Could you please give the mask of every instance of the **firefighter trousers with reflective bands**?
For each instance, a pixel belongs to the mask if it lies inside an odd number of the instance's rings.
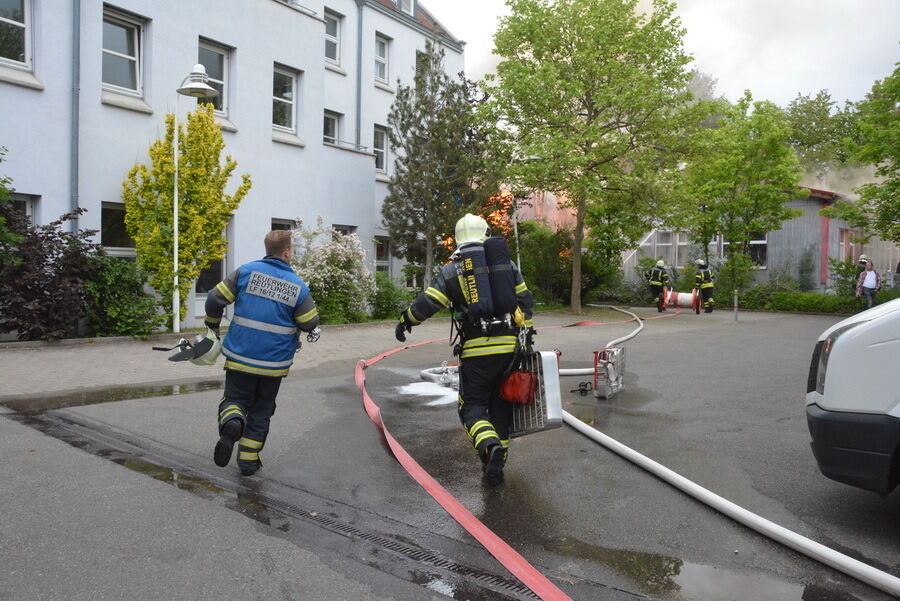
[[[261,465],[259,455],[264,446],[269,429],[270,421],[276,409],[276,398],[282,379],[278,377],[262,376],[231,370],[226,371],[224,396],[219,407],[219,424],[220,432],[225,423],[232,419],[241,419],[243,423],[243,434],[238,443],[237,465],[241,469],[257,470]]]
[[[656,305],[659,312],[663,312],[663,285],[658,285],[653,284],[649,285],[650,293],[656,302]]]
[[[706,312],[712,312],[714,308],[714,288],[708,286],[706,287],[701,287],[700,291],[703,302],[704,308]]]
[[[509,434],[514,406],[498,397],[499,384],[512,359],[512,352],[461,359],[458,407],[459,417],[469,436],[474,448],[484,462],[487,458],[487,453],[492,446],[499,444],[506,450],[509,444]]]

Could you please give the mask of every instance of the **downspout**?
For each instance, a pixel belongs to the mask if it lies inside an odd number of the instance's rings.
[[[356,0],[358,8],[357,31],[357,52],[356,83],[356,107],[355,130],[355,142],[357,150],[361,149],[361,105],[362,71],[362,54],[363,32],[363,10],[364,0]]]
[[[79,153],[80,101],[80,35],[81,13],[81,0],[73,0],[72,58],[72,90],[70,112],[70,211],[75,212],[79,206]],[[77,215],[69,222],[72,233],[76,232],[78,228],[78,219]]]

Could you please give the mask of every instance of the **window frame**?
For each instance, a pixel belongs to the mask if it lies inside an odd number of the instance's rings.
[[[218,283],[225,279],[226,271],[226,259],[224,257],[219,260],[212,263],[207,267],[200,271],[193,285],[194,292],[195,296],[199,297],[208,295],[209,292],[213,290]],[[202,278],[206,276],[215,266],[219,266],[218,275],[215,282],[206,290],[202,291],[198,289]]]
[[[390,238],[386,236],[374,236],[374,249],[373,253],[375,269],[376,272],[383,272],[391,276],[391,266],[392,264],[390,250]],[[381,245],[383,245],[385,252],[385,258],[380,259],[378,255],[378,250]]]
[[[4,23],[16,27],[22,27],[24,30],[23,43],[24,47],[23,49],[24,61],[20,61],[13,59],[0,56],[0,65],[8,66],[26,70],[33,71],[32,40],[33,31],[32,18],[32,6],[33,0],[23,0],[23,20],[21,23],[5,17],[0,17],[0,23]]]
[[[386,174],[388,173],[388,130],[383,126],[376,124],[373,128],[373,139],[372,150],[375,157],[375,168],[376,172]],[[380,149],[377,143],[378,138],[378,134],[382,134],[384,146]],[[383,165],[379,168],[378,163],[379,156],[381,158]]]
[[[757,263],[754,259],[754,264],[753,268],[759,270],[766,270],[768,266],[768,232],[764,233],[762,238],[751,239],[749,243],[751,252],[751,259],[753,259],[752,250],[752,246],[761,246],[765,247],[766,258],[764,263]]]
[[[102,64],[101,60],[101,82],[104,89],[143,98],[143,58],[145,21],[109,6],[105,4],[102,15],[102,24],[108,22],[121,27],[134,29],[135,57],[131,57],[112,50],[107,50],[103,45],[101,34],[101,57],[107,53],[117,57],[133,60],[135,64],[135,89],[124,87],[103,81]]]
[[[228,96],[229,92],[229,71],[232,48],[201,37],[198,42],[198,63],[202,64],[199,54],[201,49],[219,54],[223,57],[222,66],[222,80],[217,79],[210,75],[208,75],[208,83],[212,86],[213,83],[221,85],[222,88],[218,96],[212,99],[205,99],[201,98],[197,99],[197,104],[206,103],[213,104],[214,108],[214,114],[227,118],[229,110]],[[215,100],[221,100],[221,109],[215,107]],[[204,65],[208,74],[210,69]]]
[[[325,32],[326,51],[325,56],[325,61],[338,66],[341,64],[341,37],[343,16],[328,9],[324,9],[323,19],[326,23]],[[334,20],[336,32],[334,37],[327,33],[328,19]],[[327,55],[327,45],[329,41],[333,42],[335,46],[335,57],[332,58]]]
[[[390,51],[391,39],[377,32],[375,38],[374,67],[374,77],[375,81],[387,84],[390,79]],[[380,56],[378,52],[379,41],[384,44],[384,56]],[[383,64],[384,72],[384,77],[378,76],[378,66]]]
[[[331,229],[332,233],[343,236],[347,236],[358,232],[358,226],[354,225],[338,224],[332,224]]]
[[[339,113],[325,109],[323,115],[323,143],[338,146],[341,142],[341,137],[340,139],[342,115]],[[329,118],[334,120],[334,135],[333,139],[328,139],[325,129],[324,121]]]
[[[103,215],[104,209],[110,210],[121,211],[123,219],[123,227],[127,235],[127,227],[125,227],[125,215],[126,211],[125,204],[121,202],[101,201],[101,217],[100,240],[101,245],[106,253],[110,256],[122,258],[136,258],[136,243],[132,240],[133,246],[109,246],[103,244]]]
[[[415,16],[415,0],[397,0],[397,5],[398,9],[402,12],[411,16]]]
[[[275,218],[271,218],[270,224],[272,231],[278,230],[282,230],[289,231],[293,230],[295,226],[295,221],[290,219]]]
[[[275,63],[273,67],[273,89],[275,74],[279,74],[285,76],[290,77],[292,82],[292,99],[287,101],[274,95],[274,88],[272,99],[273,105],[272,128],[276,130],[296,134],[297,130],[297,100],[299,88],[299,72],[293,69]],[[290,109],[291,126],[289,127],[274,123],[274,107],[277,102],[289,105]]]

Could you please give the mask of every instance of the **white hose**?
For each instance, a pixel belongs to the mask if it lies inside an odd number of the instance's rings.
[[[900,579],[789,530],[755,514],[717,495],[589,426],[566,411],[563,411],[563,421],[584,435],[630,461],[666,482],[740,523],[776,541],[889,594],[900,596]]]
[[[608,342],[604,348],[609,348],[626,341],[634,337],[643,329],[644,325],[642,321],[635,314],[611,305],[603,305],[589,304],[588,306],[600,308],[605,308],[621,312],[631,316],[639,324],[637,328],[627,335]],[[559,369],[559,376],[589,375],[593,375],[595,370],[593,368],[581,368]]]

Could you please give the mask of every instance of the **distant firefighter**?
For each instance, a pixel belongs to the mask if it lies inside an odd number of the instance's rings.
[[[670,288],[670,280],[663,260],[659,260],[649,273],[648,278],[648,283],[651,295],[655,298],[658,312],[665,312],[664,305],[664,288]]]
[[[696,259],[697,269],[695,273],[695,286],[699,291],[701,295],[705,313],[711,313],[714,308],[714,282],[712,272],[707,265],[704,259]]]

